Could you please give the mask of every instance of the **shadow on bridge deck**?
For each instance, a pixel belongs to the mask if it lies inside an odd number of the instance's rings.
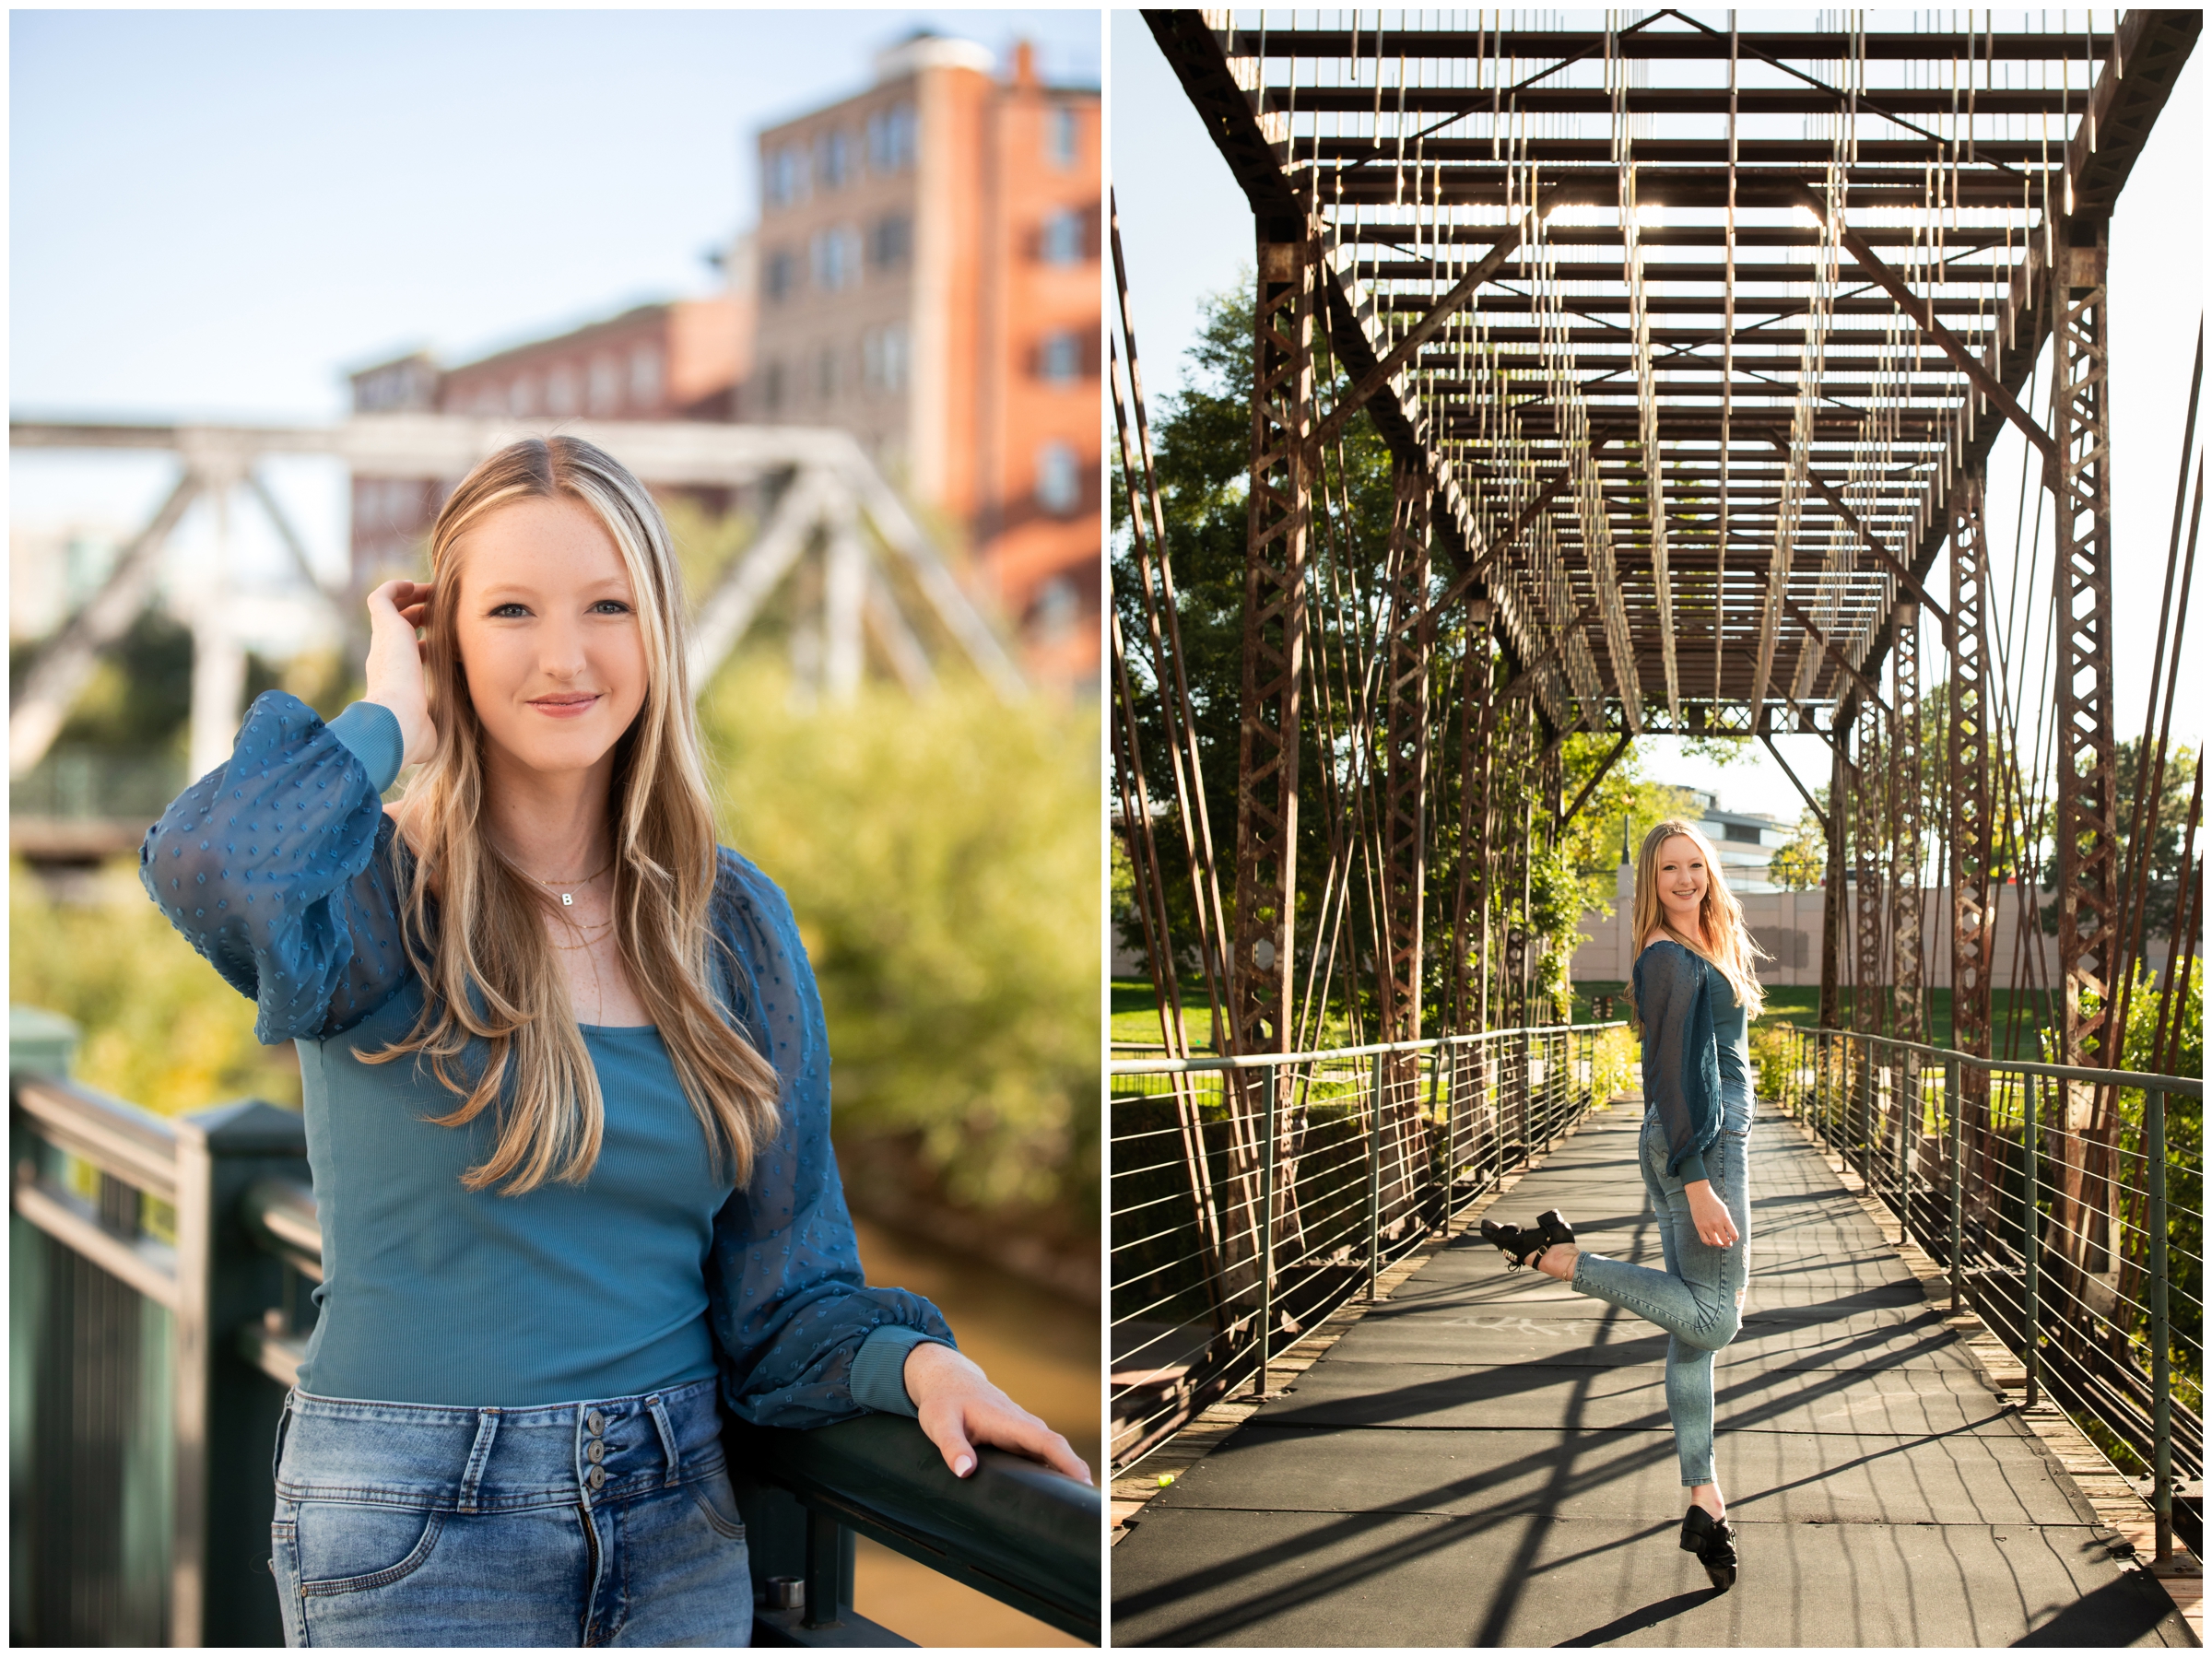
[[[1794,1126],[1771,1114],[1753,1130],[1753,1278],[1746,1327],[1716,1365],[1719,1469],[1745,1564],[1735,1590],[1717,1595],[1675,1540],[1684,1504],[1661,1385],[1666,1338],[1651,1325],[1532,1272],[1509,1276],[1472,1230],[1447,1246],[1247,1424],[1147,1505],[1112,1557],[1116,1644],[1940,1646],[2196,1644],[2163,1595],[2112,1562],[2118,1541],[2035,1434],[1983,1378],[1903,1263]],[[1504,1199],[1501,1218],[1561,1206],[1592,1249],[1656,1266],[1661,1250],[1634,1162],[1640,1111],[1630,1103],[1595,1115]]]

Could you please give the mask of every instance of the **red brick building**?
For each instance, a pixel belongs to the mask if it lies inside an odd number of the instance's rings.
[[[965,546],[951,548],[973,594],[1014,624],[1031,678],[1095,694],[1101,652],[1100,102],[1097,88],[1045,86],[1025,44],[1002,79],[982,46],[923,33],[879,54],[868,90],[760,133],[761,221],[724,259],[728,289],[713,298],[658,303],[447,370],[424,352],[373,366],[350,376],[356,414],[417,411],[534,419],[702,419],[841,428],[862,441],[888,477]],[[365,585],[411,570],[449,480],[356,476],[352,497],[355,578]]]
[[[735,287],[724,295],[641,306],[549,339],[531,342],[458,367],[442,370],[429,353],[416,353],[350,375],[354,413],[429,412],[494,417],[729,421],[735,417],[738,386],[746,377],[752,340],[749,294]],[[417,552],[452,481],[355,476],[352,487],[352,550],[356,578],[367,583],[416,568]]]
[[[1097,89],[1043,85],[1024,45],[1003,80],[993,76],[991,54],[972,43],[923,35],[879,54],[870,89],[760,134],[761,217],[755,245],[758,316],[752,382],[740,399],[748,420],[840,426],[863,441],[889,477],[966,534],[974,582],[1019,627],[1031,676],[1092,692],[1099,673],[1100,610],[1100,104]]]

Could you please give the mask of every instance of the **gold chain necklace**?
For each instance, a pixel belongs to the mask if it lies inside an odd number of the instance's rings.
[[[612,869],[614,860],[610,857],[608,863],[598,871],[580,880],[562,880],[559,879],[540,880],[540,884],[555,887],[581,888],[593,883]],[[573,907],[573,890],[563,890],[559,894],[563,907]]]

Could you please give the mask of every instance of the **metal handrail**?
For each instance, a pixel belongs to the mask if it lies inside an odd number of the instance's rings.
[[[1865,1187],[1892,1209],[1908,1233],[1919,1231],[1932,1252],[1943,1248],[1954,1313],[1970,1300],[1990,1328],[2023,1362],[2027,1404],[2033,1407],[2044,1381],[2041,1348],[2047,1312],[2041,1279],[2043,1252],[2051,1245],[2040,1213],[2042,1108],[2034,1078],[2136,1090],[2144,1097],[2139,1155],[2144,1162],[2141,1310],[2150,1355],[2147,1396],[2157,1564],[2169,1565],[2173,1553],[2173,1421],[2166,1099],[2174,1095],[2202,1100],[2202,1078],[1979,1056],[1877,1033],[1783,1023],[1775,1028],[1823,1055],[1837,1043],[1866,1047],[1863,1085],[1845,1078],[1840,1102],[1829,1082],[1836,1067],[1822,1057],[1810,1067],[1814,1092],[1809,1113],[1800,1090],[1809,1068],[1792,1059],[1785,1090],[1812,1131],[1852,1158],[1855,1149]],[[2018,1074],[2025,1083],[2018,1124],[2020,1198],[2018,1271],[2022,1294],[2016,1336],[2012,1309],[1985,1304],[1983,1288],[1966,1262],[1963,1074],[1970,1070],[1994,1077]],[[1929,1058],[1942,1074],[1948,1186],[1947,1237],[1917,1223],[1913,1210],[1912,1132],[1903,1101],[1898,1101],[1896,1168],[1889,1169],[1891,1124],[1877,1096],[1872,1060],[1877,1048]],[[2108,1385],[2101,1399],[2057,1372],[2053,1379],[2073,1393],[2077,1409],[2095,1417],[2123,1443],[2139,1429],[2112,1412],[2116,1393]],[[2100,1319],[2132,1346],[2134,1322],[2077,1295],[2071,1297],[2089,1319],[2061,1325],[2087,1334]],[[1910,1097],[1912,1115],[1924,1120],[1925,1094],[1916,1081]],[[1984,1103],[1981,1131],[2006,1137]],[[1992,1239],[1978,1244],[1984,1261],[1994,1260]],[[2109,1216],[2118,1233],[2121,1209],[2116,1204]],[[2107,1251],[2124,1259],[2122,1245],[2113,1240]],[[2124,1193],[2114,1168],[2107,1175]],[[2115,1123],[2112,1154],[2121,1149]]]
[[[1357,1294],[1376,1298],[1380,1272],[1568,1130],[1591,1103],[1588,1069],[1597,1036],[1622,1021],[1545,1025],[1300,1052],[1113,1061],[1109,1073],[1125,1078],[1166,1077],[1159,1089],[1112,1091],[1114,1111],[1173,1113],[1111,1135],[1112,1328],[1133,1344],[1114,1353],[1115,1468],[1125,1473],[1214,1400],[1248,1383],[1265,1395],[1280,1346]]]
[[[1426,1052],[1453,1045],[1471,1045],[1502,1037],[1585,1031],[1621,1027],[1626,1021],[1519,1027],[1512,1029],[1465,1033],[1391,1043],[1381,1043],[1296,1052],[1220,1056],[1209,1059],[1148,1059],[1111,1061],[1108,1067],[1110,1075],[1183,1074],[1191,1072],[1254,1069],[1381,1055]]]
[[[955,1478],[915,1421],[874,1415],[827,1428],[798,1431],[731,1428],[746,1456],[733,1470],[764,1477],[805,1505],[806,1601],[801,1612],[760,1612],[755,1638],[810,1644],[904,1642],[851,1611],[837,1566],[850,1573],[849,1527],[1074,1636],[1097,1641],[1102,1626],[1098,1567],[1103,1530],[1102,1493],[1023,1459],[983,1451],[970,1479]],[[222,1346],[282,1385],[292,1385],[304,1351],[290,1274],[322,1279],[320,1221],[312,1188],[295,1178],[262,1176],[237,1188],[232,1213],[249,1248],[288,1267],[282,1301],[236,1325],[234,1334],[184,1326],[210,1299],[179,1278],[181,1254],[219,1273],[223,1220],[211,1213],[217,1236],[180,1250],[119,1228],[95,1205],[38,1171],[43,1157],[32,1144],[12,1176],[12,1209],[42,1234],[178,1315],[178,1339],[207,1352]],[[18,1143],[38,1142],[88,1164],[104,1181],[172,1203],[180,1198],[181,1132],[177,1122],[55,1076],[15,1072],[9,1089]],[[250,1477],[269,1453],[265,1442],[253,1456],[221,1458],[226,1474]],[[765,1581],[775,1538],[754,1536],[754,1565]]]

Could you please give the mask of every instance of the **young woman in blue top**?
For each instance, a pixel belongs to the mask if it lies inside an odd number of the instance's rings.
[[[973,1471],[975,1443],[998,1443],[1088,1479],[1065,1441],[990,1384],[926,1300],[865,1284],[830,1145],[826,1032],[810,970],[783,895],[745,859],[716,846],[687,667],[681,585],[666,527],[649,494],[619,463],[584,441],[520,441],[479,465],[449,497],[431,533],[429,583],[393,582],[373,592],[366,698],[328,723],[279,691],[255,701],[230,758],[182,796],[147,838],[141,875],[152,897],[229,981],[257,1002],[262,1040],[295,1040],[324,1242],[320,1315],[281,1425],[272,1560],[290,1644],[746,1644],[753,1608],[746,1550],[721,1450],[720,1410],[760,1425],[809,1428],[875,1409],[913,1415],[958,1475]],[[407,766],[420,768],[399,804],[380,797]]]
[[[1712,1358],[1740,1330],[1748,1275],[1747,1139],[1752,1115],[1747,1027],[1764,1004],[1754,964],[1760,956],[1710,842],[1692,823],[1672,818],[1652,828],[1639,852],[1632,914],[1640,952],[1632,972],[1631,1003],[1641,1027],[1646,1112],[1640,1146],[1641,1169],[1660,1229],[1665,1270],[1615,1261],[1580,1250],[1563,1216],[1549,1210],[1529,1229],[1486,1221],[1482,1231],[1517,1266],[1529,1263],[1581,1291],[1647,1318],[1669,1333],[1665,1387],[1683,1483],[1690,1492],[1679,1545],[1699,1557],[1716,1589],[1730,1588],[1737,1576],[1735,1544],[1713,1464]]]

